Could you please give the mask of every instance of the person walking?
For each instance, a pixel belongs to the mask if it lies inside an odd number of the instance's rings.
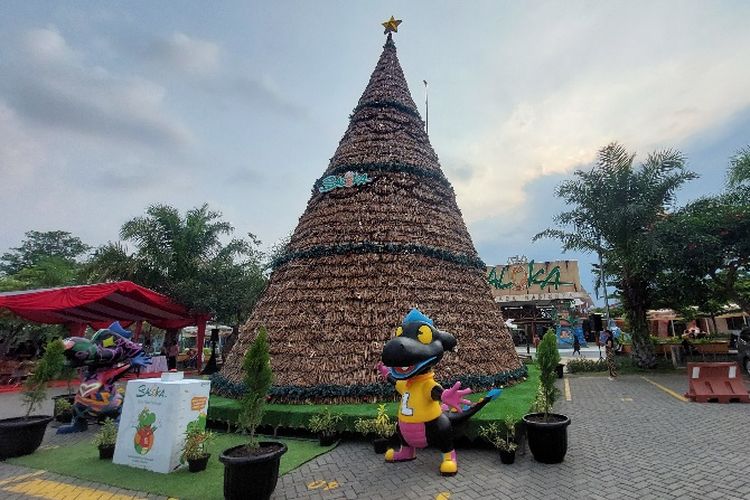
[[[609,379],[614,380],[617,376],[615,360],[615,352],[614,337],[612,331],[606,330],[607,338],[606,336],[605,344],[606,360],[609,372]]]

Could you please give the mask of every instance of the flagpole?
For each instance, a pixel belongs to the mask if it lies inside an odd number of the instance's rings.
[[[428,95],[428,82],[425,80],[423,80],[424,85],[425,89],[425,130],[426,134],[429,134],[429,118]]]

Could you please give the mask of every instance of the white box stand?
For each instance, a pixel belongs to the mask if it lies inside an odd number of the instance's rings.
[[[157,378],[131,380],[127,383],[113,461],[115,463],[162,473],[168,473],[180,467],[180,457],[185,438],[185,432],[189,423],[205,428],[206,417],[211,382],[203,380],[182,379],[181,374],[171,373],[164,380]]]

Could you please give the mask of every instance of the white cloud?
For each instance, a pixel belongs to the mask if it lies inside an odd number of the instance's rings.
[[[4,67],[0,64],[0,88],[19,117],[47,127],[52,127],[63,133],[73,132],[114,142],[124,141],[151,147],[179,147],[192,142],[191,132],[165,108],[166,92],[165,88],[147,79],[135,76],[117,74],[101,66],[85,64],[80,54],[69,46],[63,37],[54,29],[36,29],[25,32],[20,51],[28,57],[14,59]]]
[[[159,39],[153,43],[149,54],[153,61],[159,64],[165,64],[174,69],[197,75],[206,75],[214,73],[219,69],[221,53],[219,45],[213,42],[191,37],[183,33],[175,32],[168,38]]]
[[[0,99],[0,180],[0,193],[5,198],[11,193],[29,185],[38,173],[41,165],[46,161],[47,157],[46,149],[42,143],[34,138],[12,110]]]
[[[65,40],[55,28],[39,28],[27,31],[23,37],[23,47],[30,58],[39,63],[47,64],[69,63],[78,60],[78,54],[70,48]]]
[[[632,151],[644,154],[658,148],[679,148],[695,135],[721,125],[735,113],[750,106],[750,37],[745,30],[728,31],[710,42],[685,35],[685,39],[667,40],[681,49],[672,51],[653,46],[663,38],[650,36],[658,19],[634,25],[627,38],[609,37],[605,40],[611,57],[589,57],[598,48],[580,43],[581,33],[572,34],[571,39],[544,38],[545,26],[538,26],[535,33],[514,32],[514,46],[531,46],[530,53],[515,59],[514,78],[520,81],[530,74],[538,78],[527,85],[508,90],[508,83],[498,83],[500,90],[490,88],[483,97],[492,102],[491,94],[509,92],[512,109],[498,111],[499,119],[480,130],[478,134],[453,143],[446,158],[462,158],[462,169],[469,163],[472,175],[451,177],[464,215],[469,223],[495,217],[501,227],[514,226],[531,211],[526,204],[541,202],[532,196],[534,181],[549,174],[565,174],[594,160],[598,149],[612,141],[621,142]],[[612,27],[610,21],[594,16],[584,23],[579,20],[575,25],[593,40]],[[495,82],[507,77],[508,67],[496,69]],[[449,176],[455,162],[449,160],[444,163]],[[680,23],[680,15],[673,22]]]

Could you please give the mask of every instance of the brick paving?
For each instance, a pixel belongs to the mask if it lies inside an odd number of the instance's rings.
[[[636,375],[625,375],[612,382],[602,375],[574,375],[568,377],[572,401],[560,400],[555,410],[571,417],[568,454],[563,464],[547,465],[536,463],[529,452],[517,456],[515,465],[502,465],[497,454],[489,450],[459,449],[459,474],[452,478],[441,478],[437,471],[440,458],[437,450],[422,451],[414,462],[387,464],[365,443],[347,442],[280,478],[274,499],[382,499],[403,498],[426,499],[660,499],[750,499],[750,443],[747,434],[750,423],[750,404],[683,403]],[[16,480],[12,479],[37,471],[0,462],[0,498],[18,499],[49,498],[52,490],[34,489],[29,486],[44,486],[38,479],[80,488],[72,498],[88,498],[92,491],[104,493],[103,498],[159,498],[153,496],[46,473]],[[687,389],[686,374],[652,374],[648,378],[682,395]],[[68,440],[91,439],[90,434],[59,437],[49,428],[43,445],[63,445]],[[6,394],[0,400],[0,418],[14,411]]]
[[[571,417],[568,454],[561,465],[546,465],[535,462],[529,452],[517,456],[515,465],[502,465],[496,454],[488,450],[459,450],[459,474],[452,478],[441,478],[437,472],[439,457],[436,451],[423,451],[414,462],[388,465],[364,443],[343,443],[330,453],[306,464],[281,478],[274,499],[318,498],[325,499],[354,498],[382,499],[400,498],[503,499],[507,498],[558,499],[735,499],[750,498],[750,443],[747,434],[750,423],[750,404],[698,404],[679,401],[636,375],[627,375],[610,382],[606,376],[569,376],[572,401],[558,401],[555,410]],[[687,389],[686,375],[653,374],[648,377],[682,395]],[[325,490],[319,486],[323,481],[327,485],[335,482],[336,488]]]

